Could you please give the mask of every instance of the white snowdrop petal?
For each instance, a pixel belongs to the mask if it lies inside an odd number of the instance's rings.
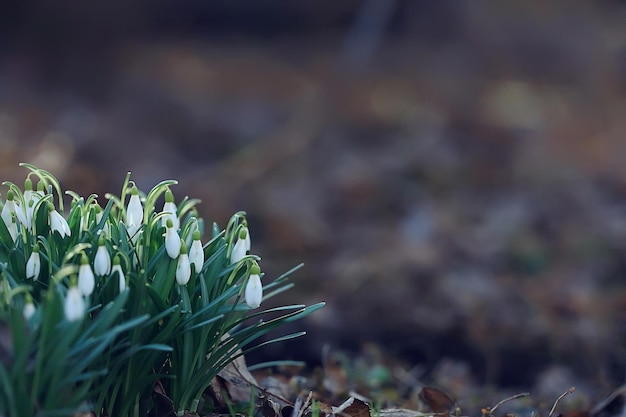
[[[64,309],[65,316],[68,321],[75,321],[80,320],[83,318],[85,311],[85,302],[77,286],[69,288],[65,298]]]
[[[41,267],[40,255],[38,251],[33,251],[29,257],[26,266],[26,278],[32,278],[35,280],[37,280],[39,276]]]
[[[202,246],[201,240],[194,240],[190,248],[189,255],[190,262],[195,266],[196,273],[200,272],[204,264],[204,252]]]
[[[262,285],[259,274],[252,274],[249,278],[245,290],[245,301],[248,306],[253,309],[258,308],[261,304],[263,293]]]
[[[248,228],[245,228],[246,234],[246,236],[244,240],[245,244],[246,251],[249,252],[251,249],[251,241],[250,237],[249,230]]]
[[[89,264],[81,264],[79,268],[78,277],[78,286],[80,293],[84,296],[89,296],[92,294],[95,287],[95,279],[94,274]]]
[[[181,244],[181,240],[176,230],[172,227],[167,227],[164,235],[165,237],[165,245],[168,256],[173,259],[177,258],[180,252]]]
[[[112,274],[116,272],[118,273],[119,285],[119,290],[120,292],[124,291],[126,287],[126,283],[124,273],[119,264],[114,264],[110,274]]]
[[[185,285],[189,282],[191,274],[191,269],[189,257],[186,253],[181,253],[178,260],[176,271],[176,279],[179,285]]]
[[[25,320],[29,320],[35,313],[36,309],[33,303],[29,302],[30,303],[25,304],[23,311],[23,316]]]
[[[172,220],[174,230],[178,230],[180,226],[180,222],[177,216],[177,208],[175,203],[171,202],[164,202],[163,212],[168,214],[162,218],[162,225],[165,226],[168,219]]]
[[[125,223],[129,226],[141,226],[143,219],[143,208],[138,194],[131,195],[127,209]]]
[[[111,268],[111,259],[109,254],[105,246],[102,245],[98,247],[94,261],[94,266],[95,274],[99,276],[109,275]]]
[[[230,265],[237,263],[243,259],[246,255],[245,240],[239,238],[233,247],[231,254],[230,261]]]
[[[64,217],[56,210],[52,210],[49,215],[50,221],[50,227],[53,232],[56,231],[62,236],[60,237],[70,236],[71,232],[68,224]]]

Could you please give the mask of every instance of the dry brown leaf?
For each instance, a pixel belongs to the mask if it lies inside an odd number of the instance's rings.
[[[342,411],[342,415],[346,414],[352,417],[370,417],[370,408],[368,404],[363,401],[355,398],[351,405],[350,405]]]
[[[446,416],[450,414],[450,412],[455,405],[455,401],[446,393],[438,388],[430,387],[423,387],[419,395],[420,399],[435,413],[442,414]]]

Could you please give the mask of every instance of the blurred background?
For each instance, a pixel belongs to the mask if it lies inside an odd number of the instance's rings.
[[[358,355],[374,351],[419,368],[423,378],[441,385],[457,380],[457,396],[471,383],[510,387],[557,395],[572,385],[591,393],[605,392],[626,378],[626,162],[626,3],[618,1],[518,2],[440,0],[435,2],[388,1],[299,2],[226,0],[73,2],[63,1],[6,3],[0,16],[0,179],[22,183],[26,173],[17,163],[30,162],[53,172],[65,187],[81,194],[118,192],[127,170],[141,189],[148,190],[162,179],[178,179],[174,195],[200,197],[203,217],[224,227],[233,211],[248,211],[254,252],[260,255],[268,280],[302,261],[307,266],[296,274],[296,289],[272,303],[327,303],[327,307],[296,327],[307,329],[306,339],[266,348],[248,362],[270,359],[300,359],[319,364],[324,344]]]

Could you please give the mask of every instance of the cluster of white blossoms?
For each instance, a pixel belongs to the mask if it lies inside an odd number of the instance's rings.
[[[117,278],[119,292],[128,291],[128,285],[119,255],[110,256],[114,245],[109,243],[111,226],[108,219],[99,231],[98,243],[92,263],[84,251],[80,252],[80,263],[77,276],[72,276],[65,296],[64,307],[65,316],[68,321],[77,321],[84,317],[90,297],[96,288],[97,278]],[[173,194],[168,188],[165,192],[165,201],[160,217],[164,240],[165,251],[168,257],[176,261],[175,280],[181,286],[186,286],[192,275],[201,273],[205,262],[205,255],[198,226],[188,231],[192,238],[189,250],[182,235]],[[38,190],[34,192],[31,180],[27,178],[21,198],[16,198],[14,191],[10,189],[0,215],[14,243],[24,231],[35,232],[33,224],[37,203],[46,196],[42,180],[38,183]],[[123,221],[131,245],[140,253],[142,248],[137,246],[144,229],[144,208],[137,187],[133,185]],[[249,269],[249,275],[245,283],[244,298],[247,305],[252,309],[260,307],[263,295],[259,265],[254,262]],[[48,205],[48,224],[51,234],[57,233],[62,240],[71,237],[72,233],[66,219],[58,212],[49,198],[41,203]],[[231,265],[241,262],[250,252],[250,236],[245,223],[238,228],[237,240],[232,247],[229,260]],[[42,265],[39,243],[33,243],[26,265],[26,278],[36,281],[40,276]],[[95,216],[90,215],[91,210],[85,210],[80,220],[81,232],[96,224],[101,224],[102,209],[94,200]],[[23,312],[24,317],[28,319],[37,311],[32,299],[28,294]]]

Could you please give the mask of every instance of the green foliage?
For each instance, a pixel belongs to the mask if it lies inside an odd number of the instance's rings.
[[[145,195],[137,191],[127,174],[120,197],[107,194],[108,203],[102,208],[93,194],[85,199],[70,191],[71,203],[66,219],[53,213],[63,213],[63,194],[58,181],[46,171],[24,164],[30,171],[23,191],[13,183],[5,183],[14,195],[14,206],[7,199],[0,222],[0,337],[8,346],[8,357],[0,357],[0,417],[72,416],[79,411],[92,411],[99,416],[146,416],[154,409],[153,393],[156,383],[172,401],[179,415],[197,412],[205,390],[217,373],[239,356],[262,345],[298,337],[302,332],[276,338],[254,345],[255,341],[284,324],[301,318],[322,307],[322,303],[311,306],[291,305],[261,311],[251,309],[245,299],[252,294],[260,297],[258,285],[245,291],[251,275],[259,273],[259,256],[232,250],[242,236],[248,236],[244,211],[234,214],[223,231],[214,222],[207,234],[195,208],[198,200],[186,198],[172,208],[171,188],[177,181],[162,181]],[[263,286],[264,300],[291,287],[286,279],[295,269]],[[165,224],[171,220],[180,227],[174,232],[181,243],[170,247],[172,234],[166,244]],[[208,234],[207,242],[194,252],[191,245]],[[161,195],[168,192],[163,211],[156,207]],[[185,247],[175,256],[171,256],[171,247]],[[33,191],[32,179],[38,180],[38,191]]]

